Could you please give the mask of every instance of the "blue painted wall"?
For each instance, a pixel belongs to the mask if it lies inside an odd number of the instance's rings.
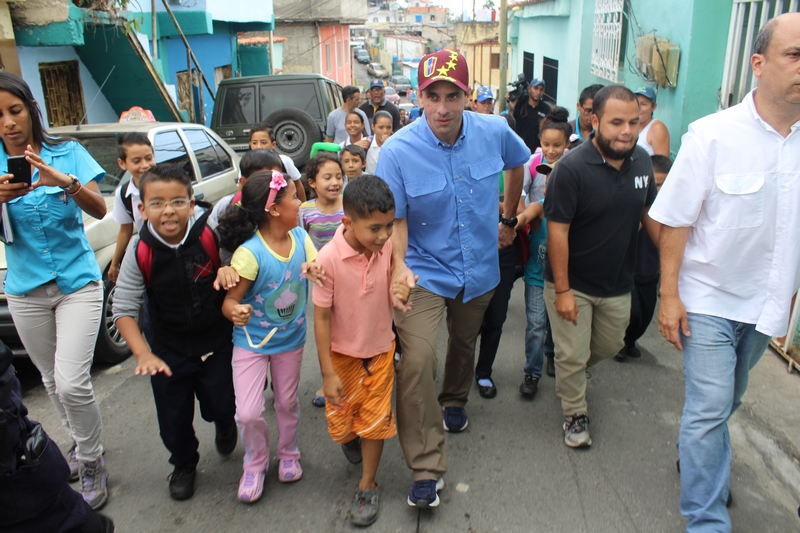
[[[214,69],[223,66],[233,64],[233,51],[231,34],[214,34],[208,35],[189,36],[187,39],[195,55],[200,63],[200,67],[211,85],[214,86]],[[187,70],[187,60],[186,49],[182,41],[178,38],[171,38],[159,41],[163,44],[161,50],[162,58],[166,57],[166,73],[168,77],[166,83],[177,85],[177,72]],[[208,90],[203,85],[204,97],[204,108],[206,120],[206,125],[210,125],[211,116],[214,103]]]

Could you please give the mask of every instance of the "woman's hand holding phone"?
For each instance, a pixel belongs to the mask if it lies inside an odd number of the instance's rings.
[[[55,169],[43,161],[41,157],[33,151],[32,147],[28,145],[25,154],[27,161],[39,170],[39,178],[33,186],[35,188],[41,186],[57,186],[63,188],[67,187],[72,183],[72,179],[67,174]]]
[[[14,176],[11,174],[6,174],[1,176],[0,177],[0,203],[5,203],[27,194],[31,191],[31,186],[27,183],[8,183]]]

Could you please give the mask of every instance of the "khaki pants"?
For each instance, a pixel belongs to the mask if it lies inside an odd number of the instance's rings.
[[[466,404],[474,375],[474,360],[475,346],[485,311],[493,294],[493,290],[467,302],[463,303],[463,290],[455,299],[445,298],[417,286],[411,293],[412,310],[407,313],[395,311],[395,322],[402,351],[402,355],[397,367],[397,390],[396,397],[399,440],[408,466],[413,470],[415,480],[434,479],[438,480],[447,469],[446,455],[444,450],[443,407],[462,407]],[[442,316],[447,309],[446,321],[449,335],[442,387],[437,398],[435,381],[438,362],[436,348]]]
[[[586,368],[617,354],[624,344],[624,337],[630,318],[631,298],[630,293],[620,296],[605,298],[593,297],[572,289],[578,310],[577,325],[562,319],[557,313],[555,307],[555,288],[553,283],[546,281],[544,295],[555,347],[556,383],[556,392],[561,399],[563,412],[565,417],[578,413],[588,413],[586,398]]]

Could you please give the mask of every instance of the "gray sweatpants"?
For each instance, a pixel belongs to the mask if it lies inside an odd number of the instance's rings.
[[[63,426],[77,445],[77,458],[82,461],[95,461],[102,456],[101,434],[102,422],[100,410],[94,395],[90,372],[102,311],[103,286],[101,281],[92,282],[75,292],[64,295],[54,281],[38,287],[23,297],[7,294],[8,304],[19,336],[31,360],[41,373],[44,386],[61,419]]]

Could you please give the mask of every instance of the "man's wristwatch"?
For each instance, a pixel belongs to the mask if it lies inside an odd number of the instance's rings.
[[[72,180],[68,186],[62,188],[65,192],[70,193],[74,191],[79,184],[79,180],[74,176],[69,174],[66,175],[73,179]]]
[[[513,218],[507,219],[503,217],[500,218],[500,221],[502,224],[512,228],[516,228],[518,221],[518,217],[514,216]]]

